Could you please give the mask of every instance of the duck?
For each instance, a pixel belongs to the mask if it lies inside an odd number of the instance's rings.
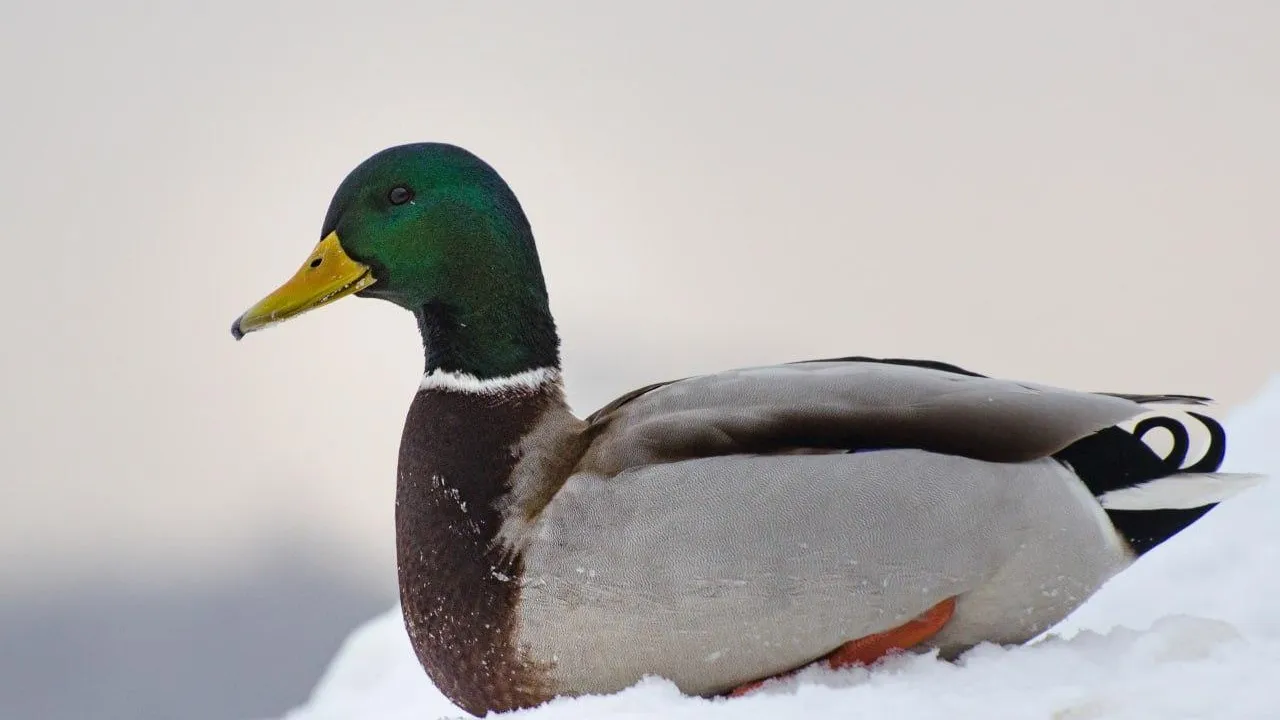
[[[333,195],[315,248],[291,279],[239,316],[231,327],[236,339],[352,295],[391,302],[415,315],[426,368],[408,409],[399,450],[395,502],[396,557],[400,600],[407,634],[426,675],[454,704],[476,715],[533,707],[555,698],[618,692],[649,676],[663,677],[688,695],[732,699],[811,665],[870,665],[899,652],[934,652],[948,660],[981,643],[1026,644],[1063,619],[1118,573],[1262,476],[1221,472],[1227,435],[1199,395],[1088,392],[986,376],[942,361],[853,356],[747,367],[659,382],[628,392],[583,418],[571,411],[563,389],[559,339],[530,223],[513,190],[493,167],[463,147],[426,141],[382,149],[352,170]],[[1163,428],[1165,451],[1147,435]]]

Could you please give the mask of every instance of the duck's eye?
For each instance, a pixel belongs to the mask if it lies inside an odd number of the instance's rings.
[[[404,186],[397,186],[388,191],[388,201],[394,205],[402,205],[413,199],[414,195],[413,191],[409,188]]]

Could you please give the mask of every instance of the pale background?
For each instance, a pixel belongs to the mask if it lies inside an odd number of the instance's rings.
[[[1280,4],[1272,2],[982,3],[459,3],[4,3],[0,8],[0,211],[4,261],[0,513],[0,718],[244,718],[276,714],[302,699],[349,627],[394,601],[392,503],[398,429],[422,364],[412,318],[384,304],[354,299],[235,344],[227,331],[233,317],[292,273],[315,241],[331,192],[354,164],[389,144],[430,139],[462,143],[493,163],[514,186],[535,227],[562,336],[570,397],[583,413],[639,383],[726,367],[854,353],[942,358],[989,373],[1099,390],[1209,393],[1229,404],[1246,398],[1280,362],[1273,317],[1280,217]]]

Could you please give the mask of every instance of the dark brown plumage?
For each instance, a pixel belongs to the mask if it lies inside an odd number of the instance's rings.
[[[475,714],[538,704],[550,693],[538,665],[521,655],[514,642],[515,607],[519,599],[520,557],[507,555],[492,543],[501,525],[497,502],[518,459],[516,449],[522,437],[531,431],[559,389],[549,387],[537,392],[493,398],[454,392],[422,391],[413,399],[403,431],[396,498],[396,537],[402,608],[412,644],[422,664],[448,698]]]

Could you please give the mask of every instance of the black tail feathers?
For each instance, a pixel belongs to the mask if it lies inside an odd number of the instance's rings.
[[[1055,457],[1070,467],[1102,503],[1112,523],[1137,554],[1141,555],[1197,521],[1217,504],[1221,494],[1208,496],[1202,504],[1194,499],[1196,480],[1213,479],[1226,454],[1226,432],[1215,419],[1189,411],[1184,414],[1208,430],[1208,445],[1199,459],[1189,465],[1184,465],[1191,448],[1191,436],[1186,422],[1171,415],[1150,416],[1137,423],[1131,433],[1120,427],[1111,427],[1082,439],[1059,452]],[[1166,430],[1172,438],[1172,448],[1162,458],[1145,440],[1147,434],[1158,428]],[[1108,507],[1108,504],[1136,504],[1131,502],[1108,503],[1107,498],[1119,497],[1122,490],[1145,493],[1139,507]],[[1167,477],[1171,486],[1177,483],[1191,486],[1152,489],[1156,481]],[[1160,492],[1177,497],[1168,507],[1159,507]]]

